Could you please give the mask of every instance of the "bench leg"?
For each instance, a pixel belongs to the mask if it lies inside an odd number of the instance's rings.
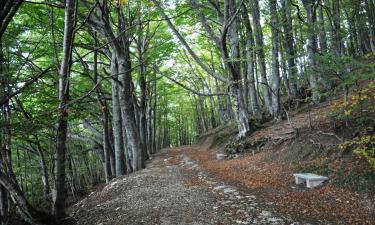
[[[300,184],[305,182],[305,179],[299,178],[300,177],[295,177],[295,182],[296,184]]]
[[[318,186],[324,182],[325,181],[315,181],[307,180],[306,183],[307,188],[313,188]]]

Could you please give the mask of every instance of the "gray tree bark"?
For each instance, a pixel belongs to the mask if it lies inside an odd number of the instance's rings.
[[[245,5],[243,3],[242,8],[243,22],[245,27],[246,37],[246,45],[247,67],[247,80],[246,87],[248,87],[248,91],[250,98],[251,103],[251,107],[253,114],[256,119],[262,119],[262,113],[259,104],[257,92],[255,84],[254,72],[255,68],[254,55],[254,46],[255,46],[252,28],[251,26],[250,19],[248,15],[248,11]]]
[[[114,146],[116,166],[116,176],[120,176],[126,173],[126,169],[125,162],[125,142],[124,144],[125,139],[123,138],[122,129],[123,123],[122,125],[121,111],[119,99],[119,94],[118,73],[118,69],[115,54],[112,53],[111,68],[111,73],[112,77],[111,81],[112,89],[112,124],[114,140]]]
[[[315,27],[316,17],[314,9],[315,0],[303,0],[303,3],[306,10],[307,16],[307,24],[308,28],[307,41],[308,63],[310,67],[310,70],[316,67],[316,61],[314,57],[317,52],[317,48]],[[310,86],[312,93],[312,100],[316,103],[320,102],[321,96],[318,86],[316,74],[310,71],[309,74],[309,80]]]
[[[333,26],[334,24],[333,31],[333,38],[334,52],[336,56],[340,56],[342,53],[343,48],[342,44],[340,20],[340,0],[332,0],[332,4]]]
[[[65,180],[65,168],[66,148],[66,144],[68,125],[68,108],[67,104],[69,99],[69,81],[72,52],[74,36],[74,32],[76,12],[77,2],[76,0],[66,0],[65,7],[64,32],[63,49],[63,53],[60,71],[59,72],[59,114],[57,124],[56,144],[55,159],[55,183],[53,191],[53,202],[52,211],[56,219],[62,219],[65,215],[65,203],[66,199]]]
[[[222,54],[223,60],[231,76],[231,94],[233,98],[235,118],[239,132],[238,137],[241,138],[245,136],[250,132],[250,128],[249,123],[247,116],[248,112],[247,111],[246,105],[244,102],[241,84],[241,68],[239,60],[240,59],[239,44],[239,26],[236,13],[235,2],[234,0],[224,0],[224,21],[221,41],[222,49]],[[229,33],[229,39],[230,41],[231,53],[229,57],[226,41],[228,31]]]
[[[277,28],[278,24],[276,2],[276,0],[269,0],[269,4],[271,17],[271,21],[272,43],[272,112],[274,119],[279,120],[281,119],[280,114],[280,78],[279,51],[279,36]]]
[[[260,23],[260,19],[259,0],[251,0],[252,14],[254,26],[256,45],[256,52],[259,64],[260,69],[261,83],[263,88],[263,92],[264,102],[267,109],[269,113],[272,113],[272,108],[271,95],[268,82],[267,79],[266,70],[265,55],[264,51],[263,34],[262,28]]]
[[[289,87],[290,92],[289,94],[292,99],[298,98],[297,97],[298,93],[297,88],[297,69],[295,61],[295,46],[293,34],[293,23],[291,13],[291,0],[285,0],[281,3],[283,4],[283,9],[281,14],[283,18],[283,25],[285,36],[285,42],[284,44],[286,52],[288,65],[287,69],[288,77],[287,76]]]

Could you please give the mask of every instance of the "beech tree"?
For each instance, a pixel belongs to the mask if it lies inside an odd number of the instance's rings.
[[[196,143],[199,136],[219,126],[225,126],[233,122],[237,128],[238,138],[246,138],[259,124],[287,119],[288,111],[307,104],[317,104],[337,91],[347,92],[357,85],[372,79],[367,73],[371,68],[360,69],[371,58],[375,48],[374,0],[349,1],[337,0],[324,1],[258,0],[251,1],[233,0],[182,1],[172,0],[133,0],[93,1],[89,0],[43,1],[0,1],[0,212],[2,224],[13,224],[16,215],[31,224],[48,224],[65,223],[67,199],[75,200],[100,182],[109,183],[113,178],[126,175],[144,168],[147,160],[160,150],[165,148]]]

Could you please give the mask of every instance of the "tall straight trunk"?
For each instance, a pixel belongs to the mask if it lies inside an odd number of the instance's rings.
[[[156,72],[154,69],[154,77],[153,75],[154,83],[154,94],[153,111],[153,145],[153,152],[155,153],[157,149],[156,136],[157,132],[156,128],[157,120],[157,101],[158,97],[157,92],[157,85]]]
[[[148,157],[148,153],[149,151],[147,147],[148,146],[146,142],[147,136],[147,123],[146,116],[147,104],[146,97],[147,99],[146,72],[146,67],[144,57],[144,53],[142,43],[143,42],[139,41],[138,46],[138,53],[139,65],[139,83],[141,92],[139,110],[139,129],[140,139],[142,147],[142,163]]]
[[[340,56],[342,52],[343,48],[342,43],[341,33],[340,18],[340,0],[332,0],[332,5],[333,23],[334,26],[333,31],[334,31],[333,38],[334,52],[336,56]]]
[[[248,112],[245,104],[242,92],[241,81],[241,68],[238,59],[240,59],[239,46],[239,27],[238,20],[235,18],[226,30],[225,27],[227,26],[225,23],[222,37],[222,56],[227,68],[228,68],[231,78],[232,85],[231,86],[231,94],[233,98],[235,118],[239,132],[238,137],[241,138],[245,136],[250,130],[249,122],[247,116]],[[236,16],[235,13],[235,0],[224,0],[224,7],[225,11],[224,15],[224,19],[227,23],[232,16]],[[229,31],[229,37],[231,49],[231,53],[229,57],[228,50],[226,44],[226,35]]]
[[[319,41],[320,53],[322,54],[326,54],[328,49],[327,44],[327,40],[325,26],[325,20],[323,12],[323,6],[324,5],[320,4],[317,9],[318,9],[319,25]],[[330,91],[332,89],[331,78],[330,80],[330,75],[326,73],[322,73],[324,74],[321,74],[320,79],[321,82],[324,86],[326,91]]]
[[[262,113],[259,104],[258,97],[255,85],[254,70],[255,70],[254,53],[254,38],[249,16],[248,15],[248,11],[246,8],[245,4],[242,5],[242,10],[243,22],[245,27],[246,37],[246,45],[247,67],[247,82],[249,82],[245,84],[248,89],[248,93],[250,97],[251,105],[251,109],[253,114],[256,119],[261,119],[262,117]]]
[[[124,45],[124,52],[116,52],[118,65],[119,79],[122,84],[120,99],[121,110],[122,112],[122,117],[125,127],[128,144],[132,152],[132,164],[133,172],[144,168],[144,162],[142,158],[142,151],[143,151],[138,127],[136,122],[136,118],[133,100],[133,95],[134,91],[131,74],[130,53],[130,43]]]
[[[112,174],[114,174],[115,170],[112,165],[114,164],[114,157],[111,157],[112,153],[112,148],[110,142],[110,132],[109,117],[109,113],[108,106],[106,102],[102,97],[100,82],[98,78],[98,52],[96,49],[94,52],[94,84],[96,87],[95,91],[98,104],[101,111],[101,117],[103,128],[102,143],[103,141],[103,165],[106,183],[108,183],[112,178]],[[95,39],[95,47],[97,46],[97,42]]]
[[[298,93],[297,90],[297,69],[295,61],[295,46],[293,34],[293,23],[291,13],[291,0],[284,0],[283,3],[283,9],[281,14],[283,18],[283,25],[285,36],[285,40],[284,44],[286,52],[288,65],[287,69],[288,77],[288,81],[290,93],[289,93],[291,98],[293,99],[297,98]]]
[[[365,0],[365,7],[367,16],[367,20],[369,25],[369,33],[370,45],[372,52],[375,52],[375,5],[373,1],[374,0]]]
[[[371,51],[371,47],[369,41],[369,36],[366,27],[367,26],[365,21],[363,21],[363,15],[360,10],[360,1],[358,4],[358,10],[356,14],[355,15],[356,19],[354,20],[357,22],[358,34],[358,38],[360,49],[361,55],[363,55],[370,52]]]
[[[312,93],[312,98],[315,103],[316,103],[320,102],[320,98],[321,98],[320,92],[318,88],[318,82],[317,84],[316,74],[311,71],[315,66],[316,68],[316,63],[315,56],[317,52],[317,47],[316,38],[315,25],[316,17],[314,9],[315,0],[303,0],[303,3],[306,10],[307,16],[307,24],[308,28],[307,41],[308,63],[310,68],[309,75],[309,80],[310,86]]]
[[[260,19],[259,0],[251,0],[252,14],[254,26],[256,45],[256,52],[260,69],[261,83],[263,87],[263,92],[264,102],[268,112],[272,113],[272,107],[271,96],[269,87],[267,79],[266,70],[265,55],[264,51],[263,34],[262,28],[260,23]]]
[[[59,109],[59,114],[57,124],[56,144],[55,159],[55,183],[53,191],[53,202],[52,211],[56,219],[62,219],[65,215],[65,203],[66,199],[65,180],[65,168],[66,146],[68,123],[68,108],[67,104],[69,99],[69,81],[72,51],[74,36],[75,18],[76,14],[77,0],[66,0],[65,7],[64,32],[63,47],[63,53],[61,65],[59,73],[59,102],[60,100]]]
[[[279,60],[279,36],[277,28],[278,22],[277,16],[276,0],[269,0],[269,4],[271,17],[271,21],[272,43],[272,113],[274,118],[278,120],[280,119],[280,72],[279,67],[280,69]]]
[[[345,12],[347,19],[348,17],[348,22],[350,37],[349,35],[350,40],[350,44],[349,53],[354,57],[360,55],[359,51],[358,42],[357,30],[356,28],[355,17],[348,13],[350,12],[346,11]]]
[[[1,185],[0,186],[0,223],[1,225],[5,224],[8,217],[9,211],[8,200],[9,196],[7,191],[5,187]],[[3,53],[2,37],[0,35],[0,96],[6,96],[7,94],[7,81],[5,73],[5,59]],[[1,126],[0,129],[0,150],[2,151],[7,149],[8,148],[4,147],[8,145],[7,140],[7,127],[5,126]],[[5,104],[0,106],[0,122],[4,123],[4,124],[8,122],[7,119],[6,112],[7,106],[10,102],[6,102]],[[0,161],[0,164],[5,164],[3,165],[9,164],[6,160],[6,158],[4,158],[4,159]],[[2,154],[6,154],[6,151],[2,152],[0,152]],[[1,174],[3,172],[1,171],[0,171]]]
[[[324,5],[320,4],[317,9],[318,9],[319,23],[319,42],[320,50],[322,54],[326,54],[327,52],[328,47],[327,46],[327,40],[325,26],[325,20],[323,10],[323,6]]]
[[[226,117],[225,110],[223,108],[223,103],[225,96],[224,97],[220,96],[217,96],[217,109],[219,116],[219,120],[221,125],[225,125],[228,121],[228,118]],[[215,89],[216,92],[220,92],[219,84],[218,83],[217,79],[214,79],[214,83]]]
[[[124,146],[125,164],[126,169],[126,173],[128,174],[133,172],[132,163],[133,157],[131,147],[129,146],[129,142],[127,140],[127,136],[125,127],[123,124],[122,129],[122,134],[125,145]]]
[[[125,160],[125,145],[123,137],[123,130],[122,125],[123,127],[121,116],[121,111],[119,99],[119,95],[118,72],[118,66],[116,60],[116,55],[112,52],[111,69],[111,73],[112,77],[111,81],[112,87],[112,124],[114,140],[114,147],[116,166],[116,176],[120,176],[126,173]]]
[[[37,140],[37,148],[36,148],[38,155],[39,159],[39,163],[41,172],[41,178],[43,186],[43,196],[46,201],[50,200],[49,199],[50,190],[49,183],[47,167],[45,157],[37,135],[35,135],[35,136]]]
[[[203,79],[202,78],[202,83],[204,87],[207,91],[210,96],[209,95],[209,100],[210,120],[211,128],[215,128],[217,126],[216,121],[214,110],[214,98],[211,92],[211,89],[208,83]]]

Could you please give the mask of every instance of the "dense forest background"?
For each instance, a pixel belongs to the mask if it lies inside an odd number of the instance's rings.
[[[239,140],[254,131],[258,124],[269,121],[289,120],[288,112],[304,104],[316,104],[334,96],[343,96],[344,102],[336,107],[334,117],[345,122],[346,126],[361,125],[367,129],[357,141],[367,146],[357,151],[374,166],[373,106],[369,106],[373,100],[375,37],[375,0],[205,0],[167,1],[155,0],[97,0],[55,0],[0,0],[0,161],[0,206],[1,224],[10,224],[15,213],[31,224],[52,224],[65,218],[65,207],[90,188],[102,182],[108,182],[113,178],[145,168],[145,161],[162,148],[195,143],[198,136],[213,128],[235,121]],[[354,100],[348,94],[354,90],[359,93]]]

